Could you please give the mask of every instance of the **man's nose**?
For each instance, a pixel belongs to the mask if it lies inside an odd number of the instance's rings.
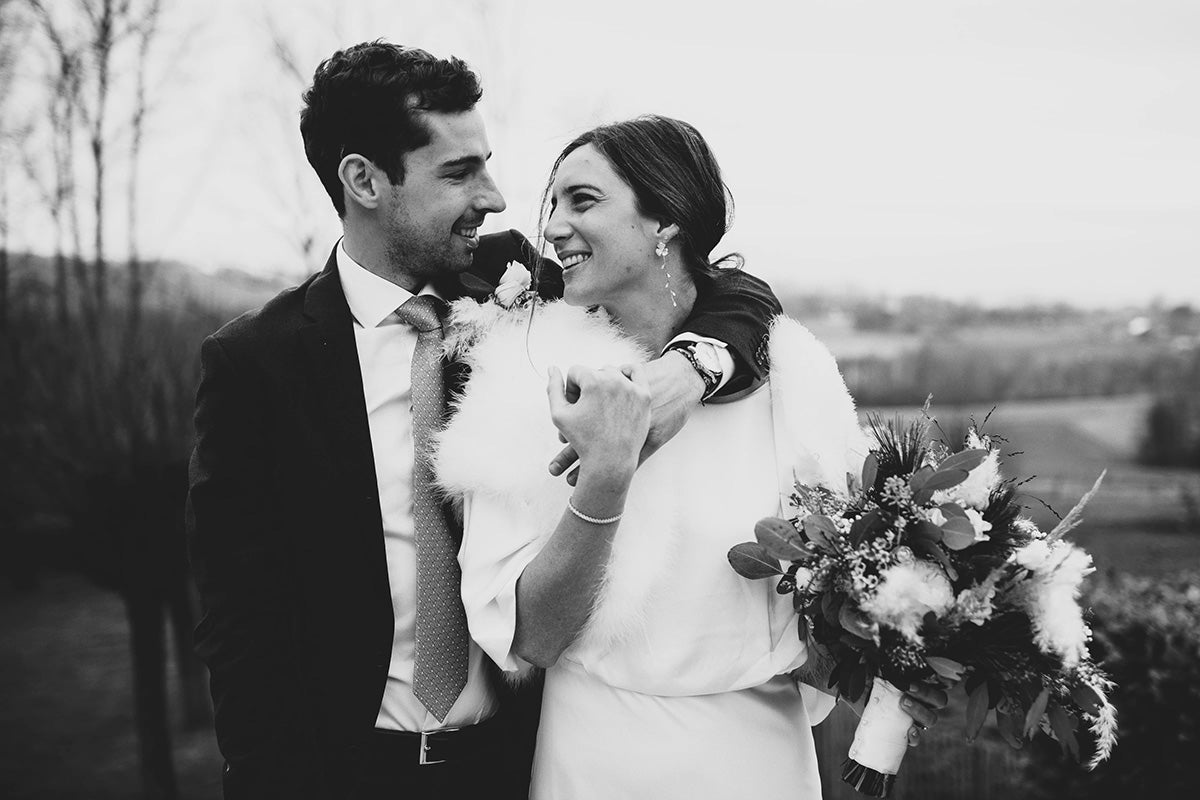
[[[499,213],[505,211],[506,203],[490,174],[485,171],[483,175],[483,180],[480,193],[476,203],[481,211],[492,213]]]

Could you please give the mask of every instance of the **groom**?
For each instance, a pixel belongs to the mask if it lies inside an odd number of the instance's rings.
[[[204,341],[188,510],[190,555],[206,613],[196,631],[196,649],[209,667],[218,741],[224,759],[225,798],[461,797],[482,788],[489,798],[521,797],[528,779],[531,739],[519,723],[523,709],[465,633],[455,556],[461,531],[437,501],[421,451],[463,369],[439,359],[444,300],[486,297],[510,258],[532,263],[537,256],[516,232],[479,237],[484,218],[506,206],[486,167],[490,151],[477,103],[482,94],[477,77],[463,62],[376,41],[341,50],[317,68],[300,120],[305,151],[341,218],[344,233],[322,272],[222,328]],[[650,448],[676,433],[704,393],[739,390],[762,378],[754,354],[779,303],[763,283],[737,272],[696,305],[687,354],[668,353],[649,366],[655,406]],[[546,262],[543,292],[562,287],[556,265]]]

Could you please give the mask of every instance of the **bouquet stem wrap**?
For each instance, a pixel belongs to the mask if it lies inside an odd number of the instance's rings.
[[[901,709],[899,704],[901,693],[895,686],[881,678],[875,677],[872,690],[849,751],[842,774],[843,780],[860,792],[869,796],[883,798],[888,797],[903,758],[907,750],[907,734],[912,722],[911,717]]]

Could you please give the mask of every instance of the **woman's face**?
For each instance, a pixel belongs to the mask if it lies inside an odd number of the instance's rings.
[[[639,213],[634,192],[617,174],[603,155],[590,144],[577,148],[562,161],[551,188],[551,213],[543,235],[553,244],[564,269],[564,297],[569,304],[579,306],[610,305],[624,295],[644,291],[657,279],[660,290],[662,281],[656,275],[658,260],[654,253],[658,243],[659,223]]]

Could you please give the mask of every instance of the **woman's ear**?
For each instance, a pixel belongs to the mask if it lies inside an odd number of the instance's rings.
[[[668,243],[672,241],[680,232],[679,226],[674,223],[670,223],[660,222],[658,226],[657,238],[661,241]]]
[[[382,198],[383,184],[383,175],[372,162],[359,154],[351,153],[344,157],[338,166],[338,175],[346,196],[347,204],[351,201],[364,208],[373,209],[378,207]]]

